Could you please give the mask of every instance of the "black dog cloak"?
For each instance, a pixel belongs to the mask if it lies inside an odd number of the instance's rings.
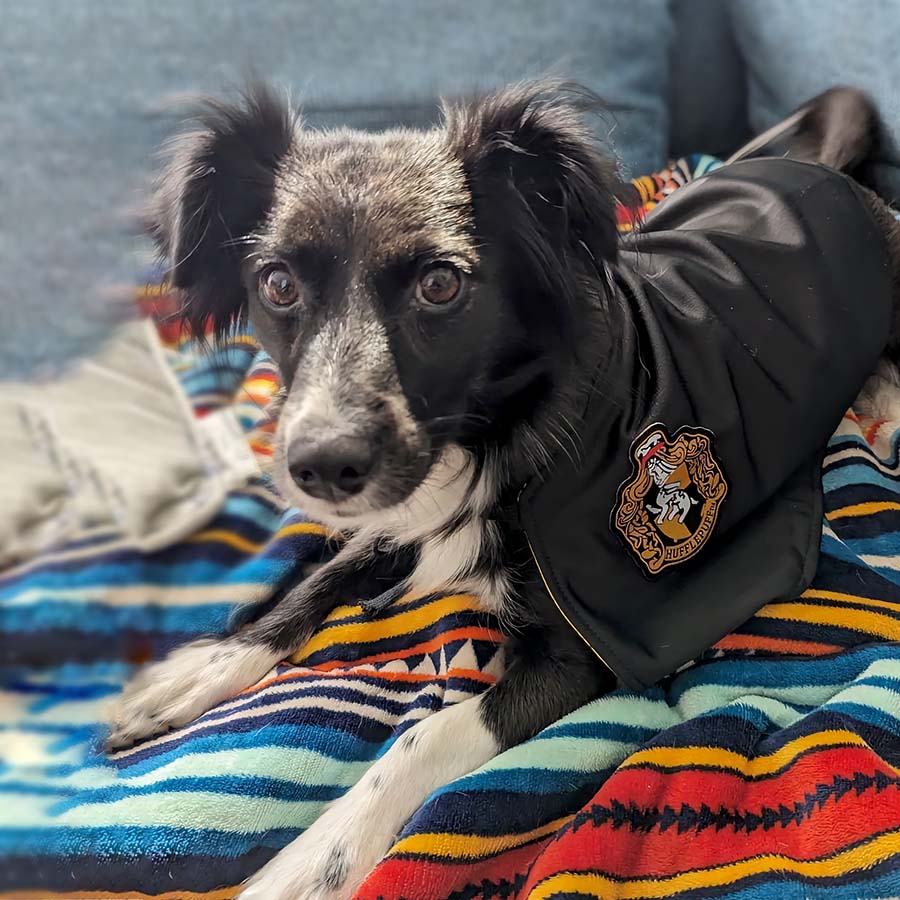
[[[518,524],[523,527],[551,602],[625,686],[641,689],[678,669],[772,600],[797,596],[809,583],[816,569],[822,517],[820,467],[825,444],[877,362],[889,336],[892,301],[886,244],[856,183],[833,169],[786,159],[755,159],[730,165],[682,188],[651,212],[640,232],[625,239],[614,273],[614,302],[623,326],[586,399],[580,428],[581,460],[556,459],[550,470],[526,485],[517,502]]]

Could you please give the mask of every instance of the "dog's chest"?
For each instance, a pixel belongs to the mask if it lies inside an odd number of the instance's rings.
[[[445,590],[457,590],[471,593],[487,611],[499,613],[506,599],[506,583],[490,560],[497,551],[494,523],[477,518],[449,532],[430,536],[421,542],[416,566],[410,578],[409,586],[412,591],[424,593]]]

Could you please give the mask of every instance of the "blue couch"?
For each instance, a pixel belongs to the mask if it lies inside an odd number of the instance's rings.
[[[436,95],[463,93],[552,70],[582,82],[606,97],[610,111],[597,126],[629,174],[658,168],[668,156],[699,150],[723,154],[819,90],[839,81],[865,86],[877,98],[890,128],[885,143],[885,189],[894,195],[891,167],[900,161],[893,138],[900,126],[900,104],[894,91],[900,68],[892,51],[900,38],[900,4],[894,0],[707,0],[425,0],[193,0],[79,0],[70,4],[34,0],[4,6],[0,35],[0,187],[3,221],[0,227],[0,377],[33,373],[93,346],[117,309],[101,286],[133,282],[137,272],[134,241],[123,226],[122,210],[139,202],[157,145],[176,126],[180,110],[171,98],[182,91],[221,90],[253,70],[292,88],[312,125],[346,124],[376,128],[395,123],[422,124],[434,118]]]

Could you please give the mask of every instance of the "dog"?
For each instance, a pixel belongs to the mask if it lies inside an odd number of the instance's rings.
[[[260,678],[306,642],[332,607],[350,599],[447,592],[471,592],[507,631],[504,676],[485,694],[443,709],[407,730],[359,781],[243,887],[244,900],[344,900],[353,894],[427,795],[619,684],[642,684],[670,671],[754,610],[734,610],[696,645],[642,670],[602,662],[574,612],[546,600],[555,575],[545,570],[516,513],[522,486],[555,467],[578,469],[586,450],[584,395],[599,409],[627,407],[635,390],[626,377],[597,376],[598,360],[621,358],[624,330],[639,330],[616,313],[616,269],[627,268],[617,227],[616,206],[634,200],[592,135],[587,116],[593,97],[556,82],[518,85],[468,103],[446,104],[442,123],[428,131],[310,132],[277,95],[256,84],[233,103],[206,102],[190,131],[177,139],[152,201],[148,225],[183,302],[183,315],[198,334],[210,321],[220,334],[247,318],[284,377],[284,400],[276,436],[275,477],[286,499],[348,538],[332,561],[283,593],[273,608],[232,636],[193,642],[138,673],[120,699],[107,747],[114,750],[187,723]],[[669,589],[640,566],[665,566],[682,528],[694,539],[740,508],[739,485],[721,472],[708,430],[672,434],[658,428],[633,437],[633,480],[623,484],[609,529],[634,577]],[[811,102],[766,140],[782,140],[796,158],[848,171],[866,163],[878,119],[863,96],[838,88]],[[883,244],[873,250],[873,280],[881,257],[890,296],[888,319],[872,306],[877,333],[843,391],[855,394],[881,355],[884,378],[896,360],[900,230],[889,210],[873,193],[857,191]],[[652,534],[663,555],[631,546],[629,509],[672,531]],[[638,335],[633,370],[643,376],[645,337]],[[608,556],[610,585],[619,558]],[[591,447],[604,442],[602,429],[591,436]]]

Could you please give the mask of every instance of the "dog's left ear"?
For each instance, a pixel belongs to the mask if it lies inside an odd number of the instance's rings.
[[[178,137],[172,144],[171,160],[159,178],[146,215],[146,226],[167,266],[169,283],[182,293],[182,315],[197,335],[201,335],[210,320],[219,335],[238,318],[246,300],[241,277],[241,260],[248,248],[241,243],[263,222],[271,206],[278,167],[293,142],[299,119],[278,96],[262,84],[253,84],[236,102],[204,101],[196,118],[197,128]]]
[[[589,266],[615,260],[617,248],[614,190],[618,183],[615,163],[604,155],[586,121],[586,113],[603,108],[600,99],[584,89],[554,82],[521,84],[467,105],[450,105],[444,108],[446,127],[452,151],[461,159],[472,193],[476,213],[505,217],[496,224],[516,229],[536,248],[550,249],[561,258],[581,257]],[[512,200],[515,209],[503,208]]]

